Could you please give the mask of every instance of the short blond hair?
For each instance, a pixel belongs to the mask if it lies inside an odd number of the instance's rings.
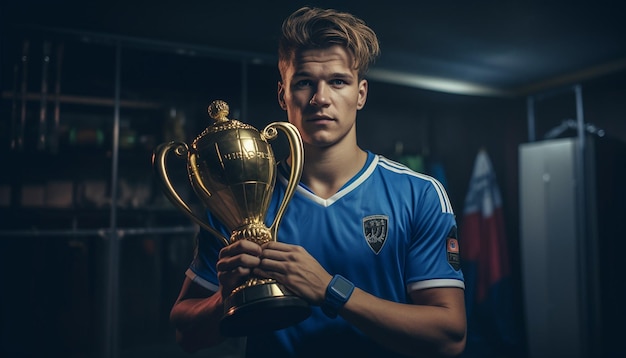
[[[282,34],[279,41],[278,58],[278,66],[282,76],[284,68],[294,59],[297,51],[306,49],[325,48],[335,45],[341,45],[353,55],[353,67],[357,72],[360,79],[364,78],[370,65],[374,63],[380,53],[378,38],[375,33],[364,21],[349,13],[337,11],[338,10],[306,7],[301,7],[284,20],[282,27]]]

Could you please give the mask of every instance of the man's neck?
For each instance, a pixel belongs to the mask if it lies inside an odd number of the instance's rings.
[[[356,145],[347,148],[343,148],[336,146],[329,148],[305,148],[305,152],[304,169],[302,177],[302,182],[319,197],[326,199],[333,195],[363,168],[367,159],[367,153]]]

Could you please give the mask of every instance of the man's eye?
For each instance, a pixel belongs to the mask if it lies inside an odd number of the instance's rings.
[[[312,85],[312,82],[309,80],[299,80],[301,81],[297,81],[296,84],[297,87],[308,87]]]
[[[347,83],[343,80],[339,79],[333,79],[335,80],[331,80],[330,83],[335,86],[345,85]]]

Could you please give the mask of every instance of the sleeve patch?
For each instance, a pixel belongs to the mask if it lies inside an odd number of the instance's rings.
[[[457,271],[461,269],[460,254],[459,245],[458,241],[456,237],[456,227],[453,227],[450,231],[446,240],[446,248],[447,260],[450,265]]]

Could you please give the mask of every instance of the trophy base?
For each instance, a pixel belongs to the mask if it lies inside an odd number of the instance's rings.
[[[230,337],[245,336],[285,328],[306,319],[311,313],[311,308],[306,301],[290,292],[281,285],[275,282],[250,286],[242,289],[229,296],[225,302],[225,313],[220,323],[220,332],[223,336]]]

